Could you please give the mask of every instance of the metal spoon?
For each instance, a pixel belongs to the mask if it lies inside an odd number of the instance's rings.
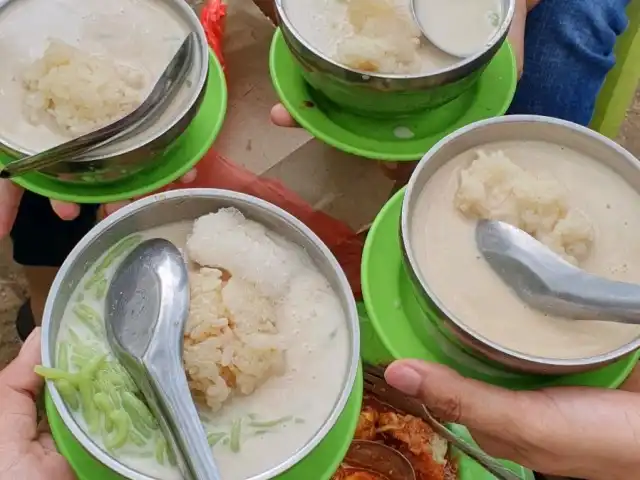
[[[590,274],[572,265],[524,231],[500,221],[481,220],[477,224],[475,234],[477,247],[485,259],[506,284],[526,303],[538,310],[556,316],[580,320],[596,320],[632,324],[640,324],[640,285],[626,283],[610,280]]]
[[[372,472],[376,474],[383,475],[389,480],[416,480],[416,474],[413,467],[407,458],[398,451],[384,444],[378,442],[365,440],[353,440],[343,462],[347,466],[343,468],[349,474],[356,474],[353,478],[357,478],[358,472]]]
[[[461,58],[465,58],[467,55],[460,54],[460,52],[455,52],[451,51],[441,44],[438,40],[433,38],[428,28],[425,28],[418,11],[417,3],[423,0],[411,0],[410,5],[413,18],[423,36],[431,43],[437,48],[445,53],[454,57]]]
[[[171,242],[161,239],[152,239],[142,243],[125,258],[113,277],[107,295],[105,310],[106,330],[109,343],[117,358],[128,371],[146,399],[172,449],[176,453],[185,479],[190,480],[220,480],[220,476],[189,390],[182,364],[183,336],[190,303],[187,268],[181,253]]]
[[[41,170],[57,163],[70,160],[107,145],[133,137],[148,128],[164,112],[175,96],[187,73],[192,60],[197,38],[195,33],[191,32],[185,39],[180,47],[163,72],[148,96],[134,111],[122,118],[97,130],[41,152],[15,160],[4,166],[0,173],[0,178],[9,178],[37,170]]]
[[[466,58],[476,53],[475,51],[467,52],[454,51],[451,47],[446,45],[431,32],[424,24],[419,13],[419,3],[426,0],[411,0],[410,3],[411,10],[414,20],[422,34],[430,43],[443,52],[451,56],[459,58]],[[450,21],[455,21],[455,19],[443,18],[438,20],[445,22]]]

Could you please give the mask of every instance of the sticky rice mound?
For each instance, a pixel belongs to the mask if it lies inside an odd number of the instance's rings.
[[[184,363],[191,390],[199,403],[204,404],[216,411],[236,392],[243,395],[250,394],[270,377],[282,373],[284,366],[284,353],[275,323],[274,306],[252,285],[232,276],[228,281],[223,280],[224,273],[219,269],[204,267],[190,276],[191,294],[191,306],[185,334]]]
[[[465,215],[474,219],[487,219],[504,221],[525,231],[547,246],[572,264],[578,265],[588,257],[594,238],[594,234],[591,222],[584,214],[569,204],[565,188],[554,178],[544,172],[534,173],[526,170],[516,164],[501,151],[490,152],[478,151],[476,159],[466,168],[460,171],[459,183],[454,202],[456,207]]]
[[[378,73],[415,73],[420,71],[422,65],[418,55],[421,33],[411,17],[410,12],[407,8],[401,8],[392,0],[346,0],[346,14],[350,29],[341,29],[343,34],[337,43],[336,50],[336,60],[354,69]]]
[[[190,275],[191,304],[184,340],[184,366],[193,396],[200,403],[216,411],[236,395],[249,395],[271,378],[284,373],[286,346],[278,326],[278,313],[280,308],[287,308],[288,296],[294,276],[304,269],[303,257],[297,248],[272,234],[262,225],[248,220],[237,209],[225,208],[196,220],[186,248],[188,258],[197,265]]]
[[[35,125],[49,123],[62,133],[72,137],[76,137],[94,131],[115,121],[132,112],[143,100],[143,91],[146,85],[145,76],[142,72],[129,66],[117,63],[110,58],[87,54],[79,49],[60,41],[52,41],[41,58],[37,60],[23,72],[22,81],[24,92],[23,107],[27,120]]]

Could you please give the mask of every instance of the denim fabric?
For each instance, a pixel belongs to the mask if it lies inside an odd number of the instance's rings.
[[[593,114],[596,98],[607,74],[615,62],[613,51],[617,36],[625,30],[628,22],[625,9],[630,0],[541,0],[540,4],[529,13],[526,25],[524,71],[508,114],[539,114],[568,120],[584,125],[589,123]]]

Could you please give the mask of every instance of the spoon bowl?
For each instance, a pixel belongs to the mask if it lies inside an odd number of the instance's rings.
[[[550,315],[579,320],[595,320],[619,323],[640,324],[640,285],[626,283],[610,280],[590,274],[574,266],[530,235],[518,228],[503,222],[490,220],[480,220],[477,224],[475,234],[476,243],[479,251],[495,272],[524,302],[534,308]]]
[[[437,2],[438,20],[435,28],[428,26],[424,19],[433,16],[433,12],[425,11],[427,1],[436,2],[436,0],[410,0],[410,6],[412,15],[415,22],[424,37],[439,50],[453,57],[464,59],[476,54],[492,42],[500,29],[502,12],[489,11],[483,11],[482,0],[470,0],[467,5],[462,6],[464,13],[450,5],[451,10],[447,15],[443,15],[443,2]],[[468,32],[461,37],[473,34],[473,29],[477,29],[477,35],[473,35],[475,41],[470,42],[474,49],[464,42],[460,43],[461,33]],[[480,44],[477,37],[488,32],[482,32],[481,22],[487,22],[486,27],[491,27],[493,32],[487,35]],[[447,42],[447,38],[456,39],[453,43]],[[459,28],[453,28],[455,23],[459,23]]]
[[[388,480],[416,480],[416,474],[413,467],[407,458],[398,451],[382,443],[373,441],[363,440],[354,440],[351,445],[345,457],[344,462],[346,465],[345,470],[347,474],[351,473],[356,474],[363,471],[384,476]]]

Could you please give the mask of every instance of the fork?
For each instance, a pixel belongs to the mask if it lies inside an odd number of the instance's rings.
[[[384,367],[364,364],[364,380],[365,390],[384,402],[398,409],[423,420],[439,435],[477,463],[499,480],[522,480],[522,478],[504,466],[477,447],[471,445],[450,431],[431,414],[425,405],[395,389],[387,384],[384,378]]]

